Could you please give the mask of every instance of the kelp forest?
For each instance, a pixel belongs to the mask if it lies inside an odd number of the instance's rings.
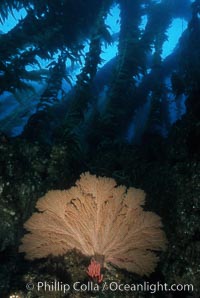
[[[24,298],[49,297],[149,297],[180,298],[199,297],[200,285],[200,142],[200,0],[178,0],[84,0],[42,0],[0,0],[0,21],[2,26],[10,16],[23,9],[26,13],[11,30],[5,33],[0,31],[0,297]],[[25,231],[24,224],[35,211],[36,201],[50,190],[65,190],[72,187],[82,174],[87,172],[98,177],[109,177],[115,180],[117,184],[144,190],[146,196],[144,210],[152,211],[160,216],[167,241],[166,249],[157,253],[159,261],[153,273],[141,275],[112,264],[104,268],[97,283],[100,288],[97,292],[90,283],[96,281],[87,270],[90,261],[89,257],[74,249],[65,254],[29,260],[19,250]],[[163,45],[169,39],[168,32],[173,20],[178,18],[187,23],[176,46],[170,54],[163,58]],[[106,284],[122,285],[145,284],[179,285],[175,291],[159,290],[137,290],[122,291],[108,287],[105,292],[101,287]],[[105,21],[114,6],[118,7],[120,14],[118,23],[120,30],[114,35]],[[66,293],[62,289],[36,288],[36,283],[47,281],[52,287],[55,281],[72,286]],[[117,54],[107,62],[102,59],[103,51],[117,43]],[[74,290],[72,285],[77,282],[87,285],[87,290]],[[148,239],[148,231],[140,235]],[[70,204],[76,206],[76,196]],[[142,27],[141,22],[146,18],[146,25]],[[74,80],[73,71],[78,69],[77,73]],[[21,127],[20,133],[12,133]],[[14,97],[16,107],[11,105]],[[92,225],[88,219],[85,224]],[[63,84],[68,86],[67,92]]]

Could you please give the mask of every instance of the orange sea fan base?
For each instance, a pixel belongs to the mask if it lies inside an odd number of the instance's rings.
[[[103,281],[103,274],[101,274],[101,264],[99,262],[95,261],[96,260],[92,258],[89,266],[88,267],[86,273],[87,271],[88,276],[92,278],[95,282],[100,283]]]
[[[145,202],[145,194],[143,190],[138,189],[131,187],[127,189],[125,186],[117,186],[115,179],[103,177],[97,177],[88,173],[83,173],[75,186],[67,190],[60,190],[50,191],[43,197],[38,200],[36,207],[39,212],[34,213],[24,226],[29,233],[24,236],[19,251],[26,253],[26,258],[30,260],[43,257],[63,255],[74,249],[87,256],[93,257],[87,271],[88,275],[98,282],[102,282],[103,276],[100,271],[101,266],[107,267],[110,263],[116,266],[141,275],[148,275],[155,270],[158,258],[155,252],[165,250],[167,241],[163,231],[160,217],[152,212],[148,212],[143,210],[142,206]],[[99,263],[94,257],[98,255],[104,259],[100,267]]]

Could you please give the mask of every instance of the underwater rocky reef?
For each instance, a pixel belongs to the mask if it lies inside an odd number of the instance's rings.
[[[1,33],[0,64],[0,298],[68,297],[146,297],[181,298],[199,297],[200,287],[200,142],[200,1],[178,0],[136,0],[68,1],[2,0],[0,4],[0,22],[5,24],[9,16],[23,9],[26,13],[10,31]],[[123,185],[128,189],[133,187],[146,193],[146,202],[141,216],[135,216],[143,225],[142,216],[150,211],[159,215],[167,241],[167,249],[155,252],[159,260],[155,270],[143,269],[152,274],[141,274],[140,270],[131,270],[135,258],[129,259],[132,246],[117,260],[127,266],[116,266],[117,262],[108,261],[101,271],[89,254],[85,254],[74,238],[73,248],[57,254],[45,253],[39,259],[27,260],[19,248],[26,233],[24,224],[36,210],[36,202],[50,190],[69,191],[84,172],[101,177],[108,177],[116,181],[118,186]],[[173,21],[179,17],[187,23],[175,48],[163,58],[163,46],[168,38],[168,30]],[[29,252],[40,255],[40,247],[49,252],[56,242],[50,232],[45,239],[41,234],[33,233],[33,248],[28,242]],[[114,7],[119,9],[119,31],[114,36],[105,20]],[[89,208],[91,203],[87,203],[83,209],[79,230],[86,230],[84,216],[88,217],[88,226],[94,224]],[[117,42],[117,54],[102,65],[102,52],[108,47]],[[119,228],[128,220],[128,235],[135,229],[134,208],[133,216],[123,211],[124,218]],[[158,239],[154,229],[148,234],[149,219],[140,239]],[[45,222],[56,232],[59,226],[55,213],[50,222],[49,216]],[[75,208],[79,203],[80,195],[73,195],[70,203]],[[111,253],[116,253],[117,241],[111,237]],[[94,180],[90,192],[86,187],[87,199],[96,190]],[[163,284],[176,286],[174,290],[162,289]],[[49,284],[38,289],[36,285],[45,281]],[[107,238],[109,228],[101,227]],[[69,215],[74,223],[73,213],[69,206]],[[137,283],[146,286],[135,290]],[[80,70],[73,79],[74,68]],[[58,237],[64,248],[65,239]],[[84,239],[89,241],[90,237],[85,232]],[[146,24],[141,29],[141,23],[145,18]],[[39,219],[44,215],[46,209],[41,211]],[[39,246],[37,236],[43,243]],[[131,200],[125,206],[131,206]],[[64,285],[69,288],[64,292]],[[105,208],[110,208],[108,202]]]

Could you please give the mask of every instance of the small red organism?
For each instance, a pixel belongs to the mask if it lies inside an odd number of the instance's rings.
[[[101,274],[101,266],[99,262],[95,261],[96,260],[92,258],[90,263],[88,267],[86,273],[87,271],[88,276],[92,278],[92,279],[98,283],[101,283],[103,279],[103,274]]]

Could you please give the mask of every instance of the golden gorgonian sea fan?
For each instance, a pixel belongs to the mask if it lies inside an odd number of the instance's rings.
[[[43,197],[39,199],[36,205],[39,212],[34,213],[24,226],[30,232],[24,236],[19,250],[26,253],[26,259],[44,258],[50,255],[54,256],[63,255],[74,249],[87,256],[91,256],[93,260],[101,258],[104,268],[110,263],[116,266],[141,275],[148,275],[153,272],[158,261],[155,251],[165,250],[166,244],[166,238],[164,233],[161,229],[162,225],[160,217],[154,213],[145,211],[141,207],[145,202],[145,194],[143,190],[138,189],[131,187],[127,189],[125,186],[117,186],[116,181],[113,179],[102,177],[97,177],[88,173],[83,173],[75,186],[67,190],[60,190],[50,191]]]

